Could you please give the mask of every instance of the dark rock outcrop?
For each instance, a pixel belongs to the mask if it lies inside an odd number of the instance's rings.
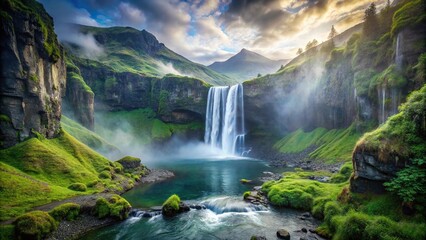
[[[395,177],[397,172],[405,167],[407,163],[407,161],[395,155],[389,158],[385,161],[379,160],[377,153],[371,152],[363,151],[362,147],[358,146],[355,150],[353,154],[353,159],[354,173],[350,180],[350,187],[352,192],[362,193],[367,192],[380,193],[384,193],[385,189],[383,183],[388,181]]]
[[[61,97],[65,89],[66,72],[62,49],[53,30],[53,20],[46,12],[41,4],[34,1],[27,1],[22,5],[4,1],[2,3],[1,28],[0,32],[1,40],[0,46],[1,54],[0,61],[1,65],[0,80],[0,113],[2,117],[0,135],[1,148],[9,147],[32,135],[32,131],[36,131],[49,138],[55,137],[58,133],[60,128],[61,106]]]
[[[94,130],[94,94],[90,87],[87,85],[81,75],[80,71],[77,66],[74,65],[71,60],[67,60],[67,78],[66,93],[64,97],[64,111],[71,111],[71,113],[74,117],[79,122],[85,127],[91,130]]]

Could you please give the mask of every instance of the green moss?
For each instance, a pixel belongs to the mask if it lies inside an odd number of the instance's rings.
[[[29,78],[30,80],[36,83],[39,83],[39,79],[37,75],[35,74],[31,74]]]
[[[61,55],[61,51],[57,37],[54,31],[53,21],[51,17],[47,13],[43,7],[43,5],[35,1],[31,0],[7,0],[2,3],[2,10],[7,12],[10,14],[13,12],[19,14],[23,12],[28,14],[36,20],[39,27],[40,27],[43,38],[42,40],[44,48],[47,54],[53,62],[57,61]]]
[[[289,207],[306,210],[311,210],[314,205],[315,199],[323,197],[332,198],[336,198],[340,190],[343,185],[339,184],[323,183],[307,179],[312,173],[307,172],[295,173],[288,172],[284,174],[285,177],[277,181],[266,182],[262,187],[262,190],[266,192],[268,198],[272,204],[284,207]],[[319,216],[321,211],[317,210]],[[316,202],[317,207],[318,209],[318,202]]]
[[[80,213],[80,205],[75,203],[65,203],[61,205],[60,205],[49,211],[49,214],[57,221],[61,221],[65,219],[69,221],[75,220],[79,215]]]
[[[103,171],[99,174],[99,178],[106,179],[111,179],[112,177],[111,173],[108,171]]]
[[[0,240],[7,240],[16,239],[15,234],[15,226],[11,224],[7,224],[9,225],[0,225]]]
[[[17,218],[14,222],[15,227],[16,235],[18,239],[44,239],[52,232],[57,229],[57,224],[53,218],[47,213],[42,211],[34,211],[25,214]]]
[[[245,199],[251,195],[251,192],[250,191],[246,191],[245,193],[244,191],[243,198]]]
[[[95,207],[93,211],[93,214],[99,218],[112,217],[122,220],[127,218],[131,208],[130,204],[123,198],[118,195],[113,195],[112,197],[107,200],[107,199],[103,198],[99,198],[96,203]]]
[[[171,216],[178,212],[179,210],[180,199],[178,195],[174,194],[173,194],[164,202],[162,206],[162,210],[163,214],[167,216]]]
[[[0,203],[0,220],[5,220],[21,214],[36,206],[41,205],[54,201],[82,194],[89,194],[104,190],[104,186],[101,184],[84,192],[73,191],[67,188],[74,183],[87,183],[97,179],[99,174],[105,167],[110,165],[110,161],[78,141],[66,132],[61,132],[58,138],[51,139],[41,138],[32,138],[7,149],[0,150]],[[122,175],[117,174],[113,181],[124,181],[126,177]],[[109,179],[102,180],[107,184],[112,181]]]
[[[425,2],[421,0],[415,0],[413,1],[408,1],[400,8],[396,11],[393,17],[392,28],[391,32],[393,36],[398,33],[402,29],[409,26],[416,26],[421,24],[426,21],[426,14],[424,10],[426,6]]]
[[[353,166],[352,162],[346,162],[341,168],[339,172],[339,173],[333,175],[330,181],[334,183],[340,183],[348,181],[353,171]]]
[[[2,122],[11,123],[11,119],[6,115],[4,114],[0,114],[0,122]]]
[[[82,183],[74,183],[69,186],[67,187],[72,190],[81,192],[85,192],[87,189],[86,185]]]

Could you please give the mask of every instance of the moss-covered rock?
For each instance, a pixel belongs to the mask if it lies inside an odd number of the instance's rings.
[[[67,187],[70,189],[76,191],[85,192],[87,190],[87,186],[85,184],[81,183],[74,183],[69,186]]]
[[[174,194],[171,196],[163,203],[162,208],[162,214],[167,217],[172,217],[180,213],[190,210],[188,206],[182,202],[181,201],[178,195]]]
[[[46,212],[40,211],[34,211],[25,214],[17,218],[14,222],[16,235],[18,239],[37,239],[37,240],[46,238],[47,236],[57,228],[57,224],[53,217]]]
[[[111,217],[116,218],[120,220],[126,219],[127,218],[131,208],[131,205],[123,198],[118,195],[111,196],[108,200],[102,197],[98,199],[95,206],[93,210],[93,214],[99,218]]]
[[[61,205],[60,205],[49,211],[49,213],[56,221],[60,221],[64,219],[68,220],[69,221],[75,220],[79,215],[80,213],[80,205],[75,203],[65,203]]]
[[[127,170],[129,169],[133,169],[138,168],[141,164],[141,159],[136,157],[128,156],[122,158],[116,161],[123,166],[122,167]]]

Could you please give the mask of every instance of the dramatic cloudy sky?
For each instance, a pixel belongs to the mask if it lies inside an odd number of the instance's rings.
[[[365,9],[373,0],[130,0],[126,1],[108,0],[39,0],[55,20],[56,30],[60,38],[78,42],[85,42],[87,49],[96,53],[101,47],[89,36],[78,36],[64,27],[63,23],[75,23],[87,25],[104,27],[113,26],[129,26],[139,29],[145,29],[153,34],[162,42],[171,49],[194,61],[207,64],[220,60],[224,60],[244,48],[255,51],[273,59],[291,58],[295,56],[297,48],[305,46],[307,42],[315,38],[320,42],[325,40],[333,23],[337,31],[341,32],[362,21]],[[375,1],[379,8],[384,4],[385,0]]]

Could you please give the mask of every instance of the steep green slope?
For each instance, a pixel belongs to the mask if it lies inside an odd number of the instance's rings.
[[[19,215],[33,207],[72,196],[100,192],[107,189],[112,190],[122,189],[124,185],[133,184],[122,173],[116,172],[114,168],[117,164],[110,161],[77,140],[63,130],[58,138],[51,139],[47,139],[38,134],[38,138],[32,138],[25,141],[14,146],[0,151],[0,220],[4,220]],[[80,183],[85,184],[88,188],[86,192],[75,191],[68,189],[71,185],[76,183]],[[114,176],[113,181],[111,176]]]
[[[100,153],[106,156],[110,156],[112,154],[117,154],[121,151],[117,147],[111,144],[96,133],[89,130],[73,120],[63,115],[62,114],[61,121],[61,125],[64,130],[81,142]]]
[[[129,27],[119,27],[101,28],[85,26],[78,26],[80,31],[85,34],[92,34],[105,51],[98,57],[97,61],[110,67],[117,72],[129,72],[143,75],[149,77],[161,77],[168,73],[191,76],[197,78],[214,85],[228,85],[236,82],[225,75],[216,72],[203,65],[195,63],[172,51],[163,44],[158,42],[154,35],[144,30],[140,31]],[[75,46],[70,45],[72,50],[75,54],[79,54],[79,49]]]
[[[289,134],[274,144],[274,148],[283,153],[298,153],[312,146],[316,146],[314,150],[308,154],[309,158],[321,160],[332,163],[332,162],[347,161],[351,159],[354,146],[361,134],[356,131],[355,125],[351,125],[348,129],[336,129],[328,130],[324,128],[318,128],[308,132],[303,131],[303,128]]]

